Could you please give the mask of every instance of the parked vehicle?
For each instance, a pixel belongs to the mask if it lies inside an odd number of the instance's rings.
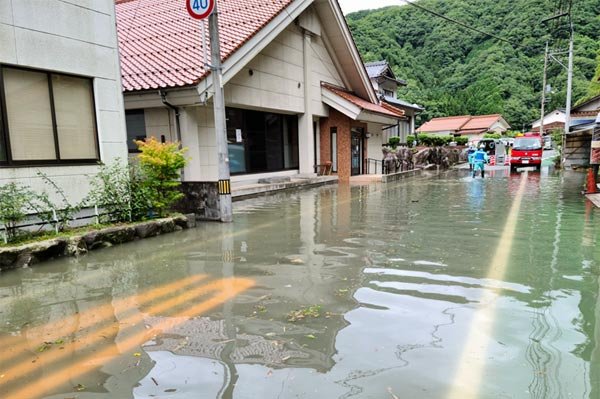
[[[502,165],[504,162],[507,155],[505,146],[502,140],[496,139],[489,139],[485,138],[480,140],[477,144],[479,146],[484,146],[484,149],[488,156],[495,156],[496,164]]]
[[[543,139],[539,133],[525,133],[524,135],[516,137],[513,146],[510,159],[511,169],[515,169],[520,166],[533,166],[539,170],[541,166],[543,155]]]

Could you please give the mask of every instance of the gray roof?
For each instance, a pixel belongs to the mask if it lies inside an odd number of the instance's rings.
[[[365,67],[369,76],[369,78],[373,78],[381,76],[389,66],[387,62],[388,61],[375,61],[377,62],[373,62],[365,63]]]
[[[420,106],[416,104],[413,104],[401,99],[390,97],[392,96],[383,96],[384,101],[396,106],[404,107],[414,109],[419,111],[423,111],[425,108]]]

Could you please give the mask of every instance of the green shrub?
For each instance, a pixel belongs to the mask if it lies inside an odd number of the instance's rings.
[[[37,174],[43,181],[46,185],[54,191],[56,197],[60,198],[60,204],[53,203],[45,193],[37,196],[38,201],[41,205],[43,209],[36,209],[37,214],[44,223],[55,224],[56,229],[59,231],[63,231],[69,227],[71,222],[75,219],[77,213],[81,210],[82,204],[72,204],[63,189],[59,186],[50,178],[42,172],[38,171]]]
[[[407,140],[407,144],[409,148],[412,148],[414,145],[416,139],[415,138],[413,135],[408,135]]]
[[[503,136],[499,133],[485,133],[484,136],[484,138],[497,139],[499,139]]]
[[[400,137],[396,136],[393,136],[389,138],[388,143],[388,147],[389,145],[392,149],[396,149],[398,145],[399,145],[401,140]]]
[[[0,222],[4,225],[6,236],[6,242],[14,241],[18,235],[18,225],[26,219],[29,214],[37,212],[44,213],[48,211],[44,206],[47,201],[45,194],[37,194],[29,188],[13,182],[0,186]]]
[[[154,212],[159,216],[163,216],[168,209],[178,200],[184,196],[178,189],[180,185],[180,171],[186,165],[187,161],[184,155],[187,149],[180,149],[178,143],[161,143],[151,137],[145,141],[136,141],[137,146],[141,152],[138,157],[143,182],[143,186],[147,193]]]
[[[91,180],[91,189],[85,201],[87,206],[94,206],[96,205],[104,211],[99,221],[102,223],[109,222],[119,222],[136,221],[141,220],[147,217],[151,207],[150,196],[146,187],[143,182],[141,174],[136,166],[118,161],[109,166],[103,165],[100,170]]]
[[[430,146],[431,144],[430,136],[424,133],[419,133],[421,134],[418,134],[417,138],[419,145],[426,146]]]
[[[458,136],[454,138],[454,140],[457,144],[458,145],[463,146],[467,144],[469,140],[470,139],[466,136]]]

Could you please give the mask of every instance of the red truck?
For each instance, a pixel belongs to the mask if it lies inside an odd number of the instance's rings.
[[[543,139],[539,133],[524,133],[526,134],[515,137],[512,149],[510,161],[511,169],[514,170],[519,167],[534,166],[538,171],[541,167],[543,155]]]

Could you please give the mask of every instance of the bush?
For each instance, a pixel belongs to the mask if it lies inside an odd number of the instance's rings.
[[[495,139],[499,139],[503,136],[501,134],[497,133],[485,133],[483,137],[484,138]]]
[[[416,139],[415,138],[413,135],[408,135],[407,138],[407,144],[409,148],[412,148],[414,145]]]
[[[392,148],[392,149],[396,149],[398,145],[399,145],[401,140],[400,137],[396,136],[393,136],[389,138],[388,142],[388,146]]]
[[[141,220],[147,217],[151,207],[150,196],[144,184],[138,169],[134,166],[118,161],[109,166],[103,165],[98,173],[91,180],[91,189],[85,201],[88,206],[98,205],[105,212],[100,218],[101,223],[114,221],[119,222],[136,221]]]
[[[178,189],[181,183],[179,181],[181,169],[186,165],[187,161],[184,155],[187,149],[179,149],[179,143],[161,143],[151,137],[145,141],[136,141],[137,146],[141,152],[138,156],[141,174],[143,180],[142,184],[148,196],[154,212],[159,216],[163,216],[166,210],[170,208],[176,201],[184,196]]]
[[[48,200],[45,194],[37,194],[29,188],[13,183],[9,183],[0,187],[0,222],[4,225],[6,234],[6,242],[14,241],[18,235],[18,225],[27,218],[30,213],[48,214],[48,210],[45,206]]]
[[[454,138],[454,140],[457,144],[458,145],[463,146],[467,144],[469,140],[470,139],[466,136],[458,136]]]
[[[70,222],[74,220],[77,214],[81,209],[82,204],[72,204],[67,197],[63,189],[45,174],[39,171],[38,170],[37,174],[47,186],[54,190],[56,197],[60,198],[60,204],[56,204],[50,201],[49,197],[45,193],[37,196],[38,201],[44,209],[36,211],[43,222],[50,224],[55,224],[56,229],[59,231],[63,231],[70,226]]]

